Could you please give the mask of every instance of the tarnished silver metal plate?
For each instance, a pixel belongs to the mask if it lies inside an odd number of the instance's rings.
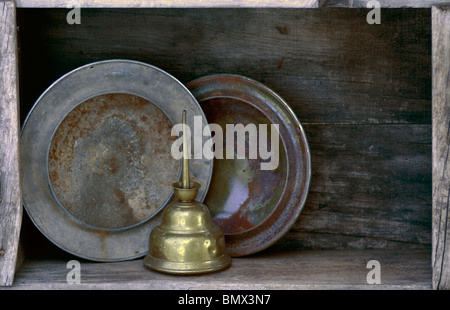
[[[171,183],[178,180],[180,173],[180,162],[171,156],[171,146],[177,137],[171,136],[172,125],[181,122],[182,111],[187,110],[188,122],[195,116],[201,116],[205,124],[206,119],[197,101],[183,85],[164,71],[140,62],[125,60],[109,60],[86,65],[63,76],[44,92],[34,105],[23,126],[21,141],[22,180],[24,205],[33,222],[45,236],[62,249],[83,258],[99,261],[119,261],[143,256],[147,253],[149,233],[160,221],[161,210],[172,198]],[[196,199],[203,201],[209,186],[213,161],[205,159],[192,159],[191,165],[192,177],[203,185]]]

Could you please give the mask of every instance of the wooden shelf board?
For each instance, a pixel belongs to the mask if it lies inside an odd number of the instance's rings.
[[[69,271],[66,260],[26,260],[17,273],[13,286],[2,289],[147,289],[171,290],[176,289],[234,290],[247,289],[251,290],[330,289],[416,289],[424,290],[431,289],[431,254],[429,250],[403,250],[340,250],[269,252],[242,258],[233,258],[232,266],[225,270],[210,274],[191,276],[177,276],[164,274],[146,269],[142,263],[142,259],[124,262],[100,263],[81,261],[80,284],[68,284],[66,278]],[[366,267],[369,260],[378,260],[380,265],[381,284],[368,284],[366,278],[370,269]]]

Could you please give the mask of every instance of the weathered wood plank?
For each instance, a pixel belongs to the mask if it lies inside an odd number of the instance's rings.
[[[17,261],[22,214],[21,187],[19,169],[19,134],[20,130],[19,117],[17,41],[16,30],[16,9],[13,1],[0,1],[0,8],[0,285],[12,285]]]
[[[289,236],[279,241],[278,246],[285,247],[315,249],[346,248],[362,248],[431,247],[431,125],[304,125],[310,143],[313,169],[311,188],[305,208],[291,231]]]
[[[450,209],[450,119],[450,6],[443,6],[441,7],[433,7],[432,11],[433,29],[433,43],[432,47],[433,71],[433,120],[432,124],[433,136],[432,148],[433,176],[433,252],[432,258],[433,266],[433,287],[437,289],[450,289],[450,231],[448,228],[450,221],[449,213]]]
[[[65,0],[16,0],[18,8],[66,8],[75,4],[82,8],[169,8],[192,7],[200,8],[211,7],[277,7],[300,8],[314,8],[318,7],[318,0],[243,0],[191,0],[187,1],[183,0],[161,0],[157,1],[147,0],[95,0],[75,0],[71,1]]]
[[[67,260],[35,260],[26,261],[18,274],[14,286],[7,289],[140,289],[185,290],[189,289],[228,290],[248,289],[252,290],[303,289],[431,289],[430,250],[353,250],[335,251],[318,251],[274,252],[268,251],[249,257],[233,259],[231,267],[221,272],[190,277],[176,277],[145,269],[141,259],[127,262],[99,264],[80,260],[80,284],[67,284],[66,277],[71,269],[67,269]],[[367,277],[369,270],[366,264],[371,260],[377,260],[380,264],[380,284],[368,284]],[[176,303],[178,299],[166,301]]]
[[[398,123],[429,124],[431,120],[431,18],[429,9],[402,9],[385,11],[382,25],[367,25],[365,9],[348,10],[336,9],[311,10],[293,9],[232,9],[114,10],[82,9],[80,25],[69,25],[66,21],[67,10],[46,10],[20,9],[19,13],[22,62],[21,96],[23,107],[23,116],[42,92],[55,80],[70,70],[93,61],[114,58],[124,58],[144,61],[166,70],[184,83],[204,75],[218,73],[232,73],[246,75],[265,84],[280,94],[294,109],[303,123]]]

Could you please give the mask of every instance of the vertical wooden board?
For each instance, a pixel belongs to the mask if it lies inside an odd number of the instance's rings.
[[[12,285],[16,266],[19,244],[19,239],[22,215],[21,186],[20,182],[19,159],[19,112],[18,89],[18,69],[16,23],[16,9],[13,1],[0,1],[0,200],[0,286],[6,286]]]
[[[433,197],[432,201],[433,207],[433,234],[432,238],[433,248],[432,256],[433,272],[433,288],[438,289],[450,289],[450,231],[449,227],[450,189],[450,6],[432,7],[432,64],[433,68],[432,89],[432,128],[433,192]]]

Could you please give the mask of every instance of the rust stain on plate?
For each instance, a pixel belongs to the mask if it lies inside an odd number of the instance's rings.
[[[49,151],[49,178],[54,193],[63,208],[79,221],[93,227],[107,229],[121,229],[143,222],[155,214],[171,194],[170,180],[176,180],[179,172],[178,162],[174,161],[170,153],[171,145],[176,137],[171,137],[172,124],[162,111],[146,100],[130,94],[107,94],[92,98],[79,105],[66,116],[54,134]],[[161,180],[168,180],[166,184]]]
[[[24,121],[21,136],[21,169],[26,178],[22,178],[24,208],[33,222],[46,237],[56,245],[69,253],[94,261],[122,261],[144,256],[148,249],[148,237],[151,230],[159,224],[164,206],[173,198],[171,183],[180,176],[180,161],[173,158],[170,153],[172,144],[177,138],[171,135],[172,126],[181,122],[181,111],[186,110],[189,116],[200,116],[205,124],[206,119],[197,101],[184,85],[166,72],[152,65],[127,59],[112,59],[87,64],[71,71],[61,77],[42,93]],[[191,168],[193,176],[202,186],[196,199],[203,201],[209,186],[214,161],[207,159],[194,159]]]
[[[245,159],[216,159],[211,184],[212,191],[205,197],[205,202],[210,209],[215,221],[221,228],[225,235],[242,233],[251,229],[263,222],[274,210],[282,194],[286,180],[286,164],[284,148],[279,148],[280,154],[280,162],[277,169],[271,170],[261,170],[260,165],[263,161],[259,155],[256,159],[250,159],[249,152],[249,135],[247,134],[245,144]],[[231,98],[216,98],[201,102],[201,104],[209,123],[219,124],[224,130],[224,137],[234,133],[226,132],[226,124],[241,124],[245,126],[252,124],[256,125],[265,124],[270,129],[270,120],[261,112],[245,102]],[[273,147],[270,142],[270,130],[268,133],[267,146],[269,150]],[[234,143],[234,158],[237,158],[237,139]],[[224,138],[223,153],[226,154],[226,143]]]

